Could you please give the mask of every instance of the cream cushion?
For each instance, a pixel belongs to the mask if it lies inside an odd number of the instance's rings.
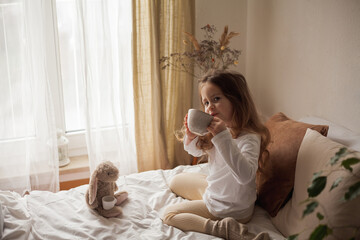
[[[316,197],[326,211],[326,215],[320,206],[313,213],[302,218],[302,215],[306,205],[303,201],[308,198],[307,190],[314,173],[323,170],[330,170],[331,168],[329,161],[343,145],[335,142],[313,130],[308,129],[305,135],[300,147],[296,164],[294,187],[293,195],[289,202],[279,211],[276,217],[272,218],[273,223],[283,235],[287,237],[300,232],[299,239],[308,239],[311,233],[319,223],[316,213],[319,211],[327,217],[320,223],[327,223],[330,227],[351,226],[360,226],[360,197],[354,199],[345,203],[340,200],[351,184],[359,180],[359,177],[355,177],[344,170],[331,173],[328,177],[326,186],[322,193]],[[334,235],[341,239],[349,239],[353,231],[347,228],[338,228],[334,230]],[[329,190],[333,182],[340,176],[344,177],[339,186],[330,192]],[[359,174],[359,165],[358,163],[352,172]],[[356,157],[360,158],[360,152],[355,152]],[[359,232],[356,239],[360,238]]]

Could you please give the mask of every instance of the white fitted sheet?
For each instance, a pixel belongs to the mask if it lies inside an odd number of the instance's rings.
[[[160,216],[167,205],[187,201],[173,194],[167,185],[173,176],[181,172],[198,172],[207,173],[207,163],[194,166],[180,166],[171,170],[157,170],[123,176],[121,176],[117,182],[120,191],[127,190],[130,198],[122,205],[123,211],[123,217],[106,219],[98,215],[87,207],[84,195],[89,185],[84,185],[65,191],[55,193],[43,191],[34,191],[23,197],[16,193],[7,191],[0,191],[1,208],[4,219],[3,239],[50,239],[54,240],[61,239],[220,239],[215,237],[195,232],[185,232],[162,223]],[[285,239],[281,234],[272,224],[269,216],[261,207],[256,207],[252,220],[247,224],[250,232],[257,233],[263,231],[267,231],[273,239]]]

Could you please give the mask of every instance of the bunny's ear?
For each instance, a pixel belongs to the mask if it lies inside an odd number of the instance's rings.
[[[96,172],[98,171],[96,171],[92,174],[89,186],[89,204],[91,205],[95,201],[97,193],[97,184],[98,180],[96,174],[97,176]]]

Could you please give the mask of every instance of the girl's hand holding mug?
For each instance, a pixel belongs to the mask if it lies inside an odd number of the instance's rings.
[[[186,116],[184,118],[184,125],[186,128],[185,132],[187,136],[187,140],[185,144],[188,145],[191,141],[197,137],[197,135],[193,133],[189,130],[187,121],[188,117],[188,114],[186,114]]]
[[[219,118],[218,117],[214,117],[214,118],[208,127],[207,130],[214,136],[223,131],[226,130],[226,126],[224,121],[223,121]]]

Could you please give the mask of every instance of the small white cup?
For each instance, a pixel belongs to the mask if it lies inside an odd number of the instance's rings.
[[[202,111],[195,109],[189,109],[188,113],[188,117],[187,121],[188,127],[191,132],[200,136],[203,136],[208,133],[207,128],[210,124],[214,117]]]
[[[109,195],[102,197],[102,204],[104,209],[107,210],[108,210],[114,207],[116,202],[117,202],[117,199],[113,196]]]

